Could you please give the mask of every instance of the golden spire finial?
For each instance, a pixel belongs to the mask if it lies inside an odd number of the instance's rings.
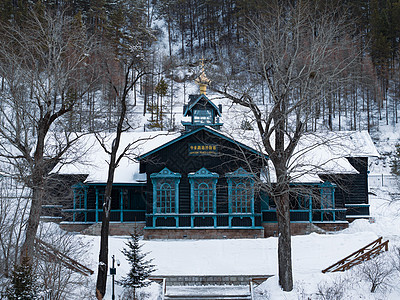
[[[199,76],[199,77],[196,78],[195,81],[199,86],[200,90],[200,94],[206,94],[207,85],[211,82],[206,76],[205,74],[204,63],[205,60],[203,56],[200,60],[201,64],[201,72]]]

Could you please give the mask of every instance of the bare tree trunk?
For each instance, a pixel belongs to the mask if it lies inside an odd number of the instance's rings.
[[[278,241],[278,254],[279,276],[279,283],[284,291],[291,291],[293,288],[292,261],[291,254],[291,238],[290,221],[289,198],[289,187],[287,187],[287,191],[282,191],[282,193],[277,200],[277,210],[278,230],[279,234]]]
[[[332,121],[333,109],[332,105],[333,99],[333,95],[330,93],[328,101],[328,122],[329,130],[333,130],[333,119]]]
[[[289,148],[285,149],[285,144],[284,129],[287,122],[285,118],[286,106],[282,100],[281,109],[283,110],[277,110],[274,119],[274,123],[277,124],[275,135],[275,150],[271,156],[271,160],[275,167],[277,182],[275,188],[273,188],[273,196],[276,202],[278,227],[278,255],[279,277],[279,283],[284,291],[291,291],[293,288],[293,275],[292,270],[291,247],[290,215],[289,188],[289,183],[287,163],[288,158],[291,154]]]
[[[25,240],[22,247],[21,252],[20,258],[25,257],[32,261],[35,252],[34,247],[35,239],[39,224],[43,198],[44,194],[44,189],[43,184],[41,187],[37,187],[33,188],[31,206],[27,224],[26,229]]]
[[[371,128],[371,124],[370,115],[371,117],[370,110],[370,92],[368,89],[367,94],[367,100],[366,104],[367,108],[367,127],[369,133]]]
[[[109,180],[106,187],[103,206],[102,221],[101,234],[100,249],[99,258],[98,273],[96,285],[96,295],[97,299],[103,299],[106,292],[106,286],[108,266],[108,241],[109,229],[111,201],[112,181],[110,185]]]
[[[109,228],[111,204],[111,195],[114,178],[115,170],[118,164],[117,153],[119,146],[123,129],[123,125],[126,115],[127,108],[126,105],[126,96],[129,89],[125,89],[124,94],[122,95],[120,100],[121,104],[121,110],[116,131],[116,136],[112,144],[112,149],[111,149],[109,166],[107,182],[105,192],[103,207],[101,235],[99,259],[97,282],[96,283],[96,296],[98,300],[103,299],[106,291],[106,286],[108,266],[108,242]]]
[[[25,240],[22,246],[20,258],[26,257],[30,262],[33,258],[34,252],[34,245],[38,227],[39,225],[45,186],[44,185],[46,172],[45,171],[45,166],[43,158],[44,152],[45,138],[50,125],[46,123],[50,114],[46,114],[41,120],[39,124],[36,148],[33,159],[34,164],[33,164],[31,188],[32,190],[32,198],[29,216],[26,228]]]

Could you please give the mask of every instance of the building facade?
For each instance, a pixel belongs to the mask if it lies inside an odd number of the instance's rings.
[[[269,175],[268,156],[246,143],[233,138],[221,131],[222,105],[217,106],[203,94],[190,96],[188,104],[184,106],[183,114],[188,120],[182,122],[186,130],[161,142],[139,155],[136,160],[139,165],[137,169],[141,179],[115,183],[112,195],[111,216],[111,230],[118,234],[126,234],[137,224],[143,225],[145,238],[232,238],[243,237],[250,238],[271,236],[277,233],[276,207],[265,188],[274,184]],[[356,218],[369,217],[367,170],[368,172],[368,156],[377,152],[372,150],[368,153],[347,156],[346,160],[352,171],[340,173],[321,171],[313,177],[317,180],[292,182],[290,192],[292,232],[296,234],[310,232],[319,228],[330,230],[338,230],[348,226],[348,222]],[[101,217],[105,182],[84,180],[73,185],[73,196],[69,204],[64,205],[62,209],[62,223],[65,228],[73,230],[82,229],[90,226],[99,228]]]

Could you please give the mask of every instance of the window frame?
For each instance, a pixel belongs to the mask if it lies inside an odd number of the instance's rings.
[[[88,190],[88,186],[82,183],[78,183],[74,185],[73,186],[73,209],[76,210],[86,210],[87,208],[87,200]]]
[[[170,214],[177,214],[179,211],[179,186],[181,174],[172,172],[166,167],[158,173],[154,173],[150,175],[153,187],[153,214],[159,214],[163,215]],[[163,191],[160,188],[165,185],[166,184],[170,185],[169,194],[169,205],[167,205],[167,200],[165,200],[165,204],[166,205],[162,206],[162,200],[161,196],[160,191]],[[166,208],[169,207],[169,209]]]
[[[328,181],[326,181],[320,185],[320,199],[321,209],[335,209],[335,198],[334,194],[336,185]]]
[[[197,171],[198,172],[188,174],[189,181],[190,185],[191,197],[191,214],[217,214],[216,201],[216,185],[219,177],[218,173],[210,172],[204,167]],[[207,200],[202,199],[202,201],[199,201],[200,194],[199,193],[200,189],[198,187],[202,185],[207,185]],[[200,203],[202,203],[203,211],[199,211]],[[202,192],[206,189],[201,189]],[[207,212],[205,208],[207,206]],[[203,197],[205,195],[202,193]],[[207,202],[206,206],[205,204]]]
[[[255,181],[254,178],[254,174],[248,172],[241,167],[239,167],[236,171],[224,174],[227,179],[228,187],[228,200],[229,214],[254,214],[255,209],[254,206],[254,200],[255,190],[254,185]],[[239,185],[244,185],[248,192],[242,195],[246,196],[246,199],[240,198],[238,201],[237,194],[237,190]],[[245,204],[243,207],[243,202]],[[237,204],[240,202],[240,205]]]
[[[209,108],[199,109],[200,108],[195,108],[192,113],[193,119],[193,124],[213,124],[214,122],[214,113],[213,109]]]

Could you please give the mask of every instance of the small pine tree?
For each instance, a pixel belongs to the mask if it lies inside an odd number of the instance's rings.
[[[154,259],[146,260],[147,253],[142,253],[141,249],[142,245],[139,245],[140,235],[135,227],[133,234],[131,234],[131,238],[126,244],[129,248],[125,248],[121,251],[125,256],[131,266],[129,273],[119,281],[116,282],[126,288],[133,288],[133,296],[136,300],[136,289],[139,288],[148,286],[150,282],[146,280],[155,270],[155,266],[151,264]]]
[[[37,293],[36,278],[33,272],[33,270],[28,258],[24,256],[20,265],[16,265],[12,274],[11,285],[6,291],[6,296],[8,300],[34,300],[39,299]]]

